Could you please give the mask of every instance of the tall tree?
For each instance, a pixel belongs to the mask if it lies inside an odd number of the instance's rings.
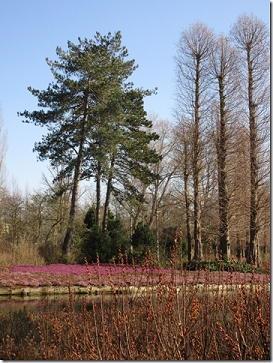
[[[93,137],[94,131],[99,123],[103,122],[100,117],[103,109],[116,90],[132,73],[135,68],[133,60],[126,60],[128,53],[126,48],[121,45],[121,35],[118,31],[113,36],[109,32],[105,37],[96,32],[94,40],[80,39],[78,45],[68,41],[68,50],[64,51],[58,47],[56,52],[58,57],[57,61],[47,60],[54,78],[54,83],[50,84],[46,90],[40,91],[29,87],[29,91],[38,98],[38,106],[43,109],[31,112],[25,111],[19,115],[25,117],[25,122],[32,122],[36,125],[47,127],[48,133],[42,137],[42,141],[36,144],[34,150],[38,152],[40,159],[49,159],[52,166],[65,165],[62,174],[73,175],[70,211],[67,229],[62,246],[63,255],[66,255],[73,233],[79,182],[82,178],[90,178],[94,173],[97,179],[97,188],[99,190],[102,165],[104,160],[95,153],[94,158],[90,151],[94,151],[95,144],[99,152],[102,145],[99,132]]]
[[[175,153],[176,151],[176,161],[180,171],[181,178],[183,182],[183,191],[185,215],[185,220],[187,247],[187,254],[188,262],[192,261],[192,244],[191,221],[191,209],[190,211],[191,203],[190,189],[191,173],[191,167],[190,163],[191,155],[191,124],[189,121],[187,125],[186,120],[182,120],[177,126],[176,133],[176,137],[177,143]]]
[[[200,192],[200,177],[202,169],[202,140],[203,124],[208,103],[207,93],[209,78],[208,61],[212,49],[213,39],[212,32],[203,24],[197,23],[189,28],[188,30],[183,32],[178,47],[177,63],[178,69],[178,80],[179,106],[180,110],[189,118],[193,121],[192,152],[192,162],[193,184],[194,196],[193,200],[194,212],[194,229],[193,233],[194,241],[194,260],[201,260],[203,256],[202,250],[201,231],[201,215]]]
[[[218,96],[217,107],[218,115],[216,129],[216,145],[217,153],[218,175],[218,192],[219,214],[219,240],[220,254],[222,259],[230,259],[229,214],[229,199],[227,173],[227,164],[229,137],[230,137],[229,126],[232,121],[233,111],[236,104],[236,92],[238,88],[238,83],[237,81],[238,73],[236,68],[238,60],[235,51],[230,44],[227,38],[221,37],[216,42],[211,58],[211,72],[216,84]]]
[[[250,155],[249,153],[250,167],[250,211],[249,234],[249,247],[247,257],[247,261],[253,264],[257,263],[258,239],[259,224],[258,221],[258,208],[259,210],[258,196],[260,181],[261,159],[260,157],[262,145],[262,130],[269,118],[268,110],[269,106],[268,95],[269,97],[269,52],[268,31],[264,23],[253,16],[241,16],[232,28],[232,35],[234,40],[241,53],[243,61],[243,81],[242,86],[243,94],[248,112]]]
[[[175,144],[175,140],[173,136],[173,129],[167,121],[163,120],[156,120],[156,118],[153,122],[153,128],[158,134],[159,138],[153,144],[153,145],[157,152],[161,157],[158,161],[152,168],[154,173],[156,177],[149,187],[148,186],[147,196],[150,200],[151,206],[149,211],[148,220],[147,220],[149,227],[153,226],[154,222],[157,223],[157,215],[161,208],[164,203],[164,197],[168,194],[170,187],[171,182],[177,168],[177,164],[175,163],[174,158],[173,152]]]
[[[107,219],[111,194],[114,194],[117,199],[122,200],[129,197],[133,194],[138,193],[131,181],[132,178],[137,179],[147,185],[154,179],[155,175],[150,166],[159,161],[159,156],[154,148],[152,147],[151,142],[157,139],[158,135],[152,131],[152,123],[147,117],[144,108],[144,97],[151,94],[151,91],[131,88],[123,92],[117,100],[119,107],[118,112],[111,112],[110,122],[111,132],[108,137],[109,148],[108,155],[108,167],[105,174],[106,181],[106,193],[103,217],[102,228],[105,229],[107,225]]]

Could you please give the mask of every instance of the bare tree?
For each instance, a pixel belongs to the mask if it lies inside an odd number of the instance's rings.
[[[204,259],[209,259],[213,251],[213,256],[217,255],[218,235],[218,228],[219,220],[217,208],[218,204],[217,195],[217,156],[214,139],[215,124],[208,123],[204,140],[205,145],[202,157],[203,168],[200,181],[201,210],[202,226],[202,239],[205,243],[203,249]]]
[[[232,28],[232,36],[238,48],[240,49],[243,62],[243,70],[242,89],[244,98],[246,102],[246,107],[248,112],[250,152],[249,156],[250,162],[250,212],[249,235],[249,248],[247,256],[247,262],[257,264],[258,238],[259,227],[258,222],[258,208],[259,210],[258,196],[260,181],[259,175],[261,168],[261,151],[264,138],[262,129],[267,128],[267,124],[269,116],[268,112],[269,104],[268,100],[269,90],[269,54],[268,31],[264,23],[253,16],[241,16]]]
[[[178,80],[179,108],[185,115],[193,121],[192,152],[192,162],[193,184],[194,196],[193,200],[194,210],[194,260],[202,260],[201,222],[200,189],[200,176],[202,169],[202,130],[208,105],[208,99],[209,71],[208,66],[210,54],[212,50],[213,40],[213,34],[205,25],[198,23],[189,28],[187,31],[183,32],[178,47],[177,63],[178,69]]]
[[[160,233],[159,218],[159,214],[164,207],[164,203],[170,191],[171,183],[177,168],[177,164],[174,162],[173,153],[175,142],[173,135],[173,128],[168,121],[154,119],[153,126],[154,131],[159,135],[159,139],[153,142],[151,145],[161,157],[161,158],[152,168],[153,173],[157,176],[146,191],[146,199],[149,204],[147,221],[149,226],[155,227],[157,246],[157,257],[159,262],[160,257],[159,238]]]
[[[233,111],[236,104],[235,95],[238,89],[237,74],[237,57],[235,51],[226,37],[220,37],[216,43],[211,58],[211,73],[215,81],[218,95],[217,106],[216,144],[217,153],[218,175],[218,192],[219,214],[219,240],[220,254],[222,259],[230,259],[229,215],[229,202],[227,174],[227,159],[229,136],[229,125],[232,121]]]
[[[157,214],[158,210],[159,210],[170,185],[172,179],[175,173],[177,167],[173,159],[173,152],[175,141],[173,137],[173,131],[171,125],[167,121],[163,120],[158,120],[153,122],[153,128],[157,133],[159,135],[159,139],[153,142],[152,147],[154,147],[159,155],[161,156],[161,160],[152,167],[152,170],[157,176],[156,180],[151,184],[146,193],[149,195],[151,203],[150,214],[149,212],[148,223],[151,227],[155,221]]]
[[[179,168],[181,172],[181,177],[183,180],[183,189],[185,209],[185,219],[187,246],[187,254],[188,262],[190,262],[192,258],[192,245],[191,222],[191,213],[190,209],[191,205],[190,186],[191,170],[190,159],[191,161],[191,125],[186,123],[183,119],[177,126],[176,132],[176,136],[177,144],[175,149],[176,157],[176,161]]]
[[[232,242],[231,247],[231,252],[237,254],[236,248],[234,249],[235,245],[240,241],[241,257],[245,257],[243,251],[245,251],[247,243],[246,239],[249,223],[250,182],[249,177],[250,172],[249,163],[249,139],[248,128],[240,120],[231,125],[234,133],[230,139],[230,148],[227,165],[228,165],[228,173],[229,219],[229,230],[230,238]]]

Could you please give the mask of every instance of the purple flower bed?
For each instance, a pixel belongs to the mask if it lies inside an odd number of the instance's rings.
[[[50,265],[35,266],[29,265],[21,265],[11,266],[10,269],[11,272],[30,272],[28,273],[44,272],[52,274],[64,274],[69,275],[73,274],[77,275],[89,273],[90,274],[95,274],[99,273],[101,275],[115,274],[119,274],[123,272],[134,273],[145,272],[149,273],[154,272],[166,272],[171,270],[166,269],[150,268],[138,266],[123,265],[105,264],[91,264],[87,265],[73,264],[52,264]]]
[[[53,264],[51,265],[38,266],[24,265],[19,265],[0,270],[0,286],[10,287],[17,286],[67,286],[71,285],[86,286],[142,286],[173,283],[178,285],[185,284],[195,284],[199,283],[206,284],[229,284],[260,283],[268,283],[270,279],[269,275],[233,272],[217,272],[195,271],[180,271],[168,269],[150,268],[137,266],[104,264],[76,265]]]

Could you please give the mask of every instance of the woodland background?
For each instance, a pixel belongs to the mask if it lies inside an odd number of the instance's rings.
[[[44,128],[44,137],[35,144],[34,149],[40,159],[49,159],[52,178],[45,178],[40,190],[32,193],[22,193],[7,187],[4,174],[5,152],[4,124],[0,130],[0,170],[1,174],[0,193],[0,264],[72,262],[96,261],[109,262],[124,260],[141,263],[148,256],[161,265],[168,264],[171,256],[176,256],[177,261],[237,260],[259,266],[269,260],[269,200],[270,196],[269,161],[269,33],[264,23],[252,16],[241,16],[231,28],[230,34],[219,36],[204,24],[194,24],[181,34],[176,56],[177,104],[174,123],[146,114],[143,100],[157,90],[142,90],[128,81],[136,66],[122,42],[121,33],[102,35],[98,33],[91,39],[79,39],[77,44],[68,41],[67,51],[57,47],[56,61],[47,60],[52,72],[52,82],[46,90],[28,89],[37,99],[38,108],[34,111],[18,110],[21,120]]]

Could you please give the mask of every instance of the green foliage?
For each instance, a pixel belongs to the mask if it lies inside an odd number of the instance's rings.
[[[48,128],[48,133],[42,137],[41,141],[35,144],[35,148],[41,160],[48,159],[52,166],[64,165],[61,175],[72,175],[75,165],[75,161],[79,156],[79,149],[81,149],[81,169],[80,178],[92,177],[97,161],[106,162],[107,158],[107,150],[111,143],[110,130],[113,123],[114,116],[117,112],[118,99],[122,98],[127,86],[123,83],[133,72],[136,67],[133,60],[127,60],[128,51],[121,43],[121,32],[113,34],[109,33],[104,36],[98,33],[91,40],[79,38],[78,43],[67,42],[68,47],[66,51],[58,47],[56,51],[58,59],[54,61],[46,59],[55,81],[50,84],[46,90],[39,90],[28,87],[31,94],[37,98],[40,109],[36,111],[25,111],[19,114],[24,117],[24,122],[31,123]],[[112,114],[111,121],[108,117]]]
[[[94,39],[79,39],[78,44],[68,42],[67,52],[58,47],[56,52],[58,57],[56,61],[47,60],[55,81],[50,84],[46,90],[39,90],[29,87],[29,92],[38,99],[39,110],[30,112],[26,110],[18,115],[24,116],[24,122],[48,128],[48,133],[33,147],[41,160],[49,159],[51,166],[64,165],[58,177],[72,175],[76,164],[76,160],[81,159],[80,179],[89,179],[95,176],[98,167],[101,174],[106,178],[113,173],[113,168],[109,168],[110,160],[114,158],[115,172],[112,179],[129,191],[131,185],[128,176],[132,174],[136,178],[148,181],[154,176],[149,169],[148,164],[158,161],[158,154],[148,146],[151,141],[157,139],[156,133],[147,131],[153,124],[147,119],[144,107],[144,97],[150,95],[152,91],[133,88],[133,84],[126,81],[136,68],[135,61],[127,59],[128,51],[121,43],[121,32],[113,34],[109,33],[104,36],[96,32]],[[116,194],[122,194],[120,188],[111,185]]]
[[[161,263],[164,265],[168,266],[169,262],[172,258],[174,254],[178,257],[187,258],[187,241],[183,239],[182,239],[178,236],[177,244],[176,246],[175,241],[177,230],[177,226],[171,226],[163,229],[161,235],[160,243],[161,249]]]
[[[132,236],[132,245],[135,249],[136,248],[143,245],[147,247],[151,247],[155,245],[156,240],[155,236],[147,224],[144,224],[143,222],[139,222]]]
[[[112,250],[113,256],[116,256],[120,253],[124,254],[127,250],[129,245],[128,240],[128,238],[123,227],[121,220],[117,217],[115,217],[109,210],[107,226],[107,230],[111,239],[112,245]]]
[[[108,262],[111,256],[111,240],[109,237],[108,233],[100,230],[97,225],[95,225],[85,231],[80,247],[80,251],[79,262],[83,263],[84,261],[92,262],[96,262],[98,258],[102,262]]]
[[[136,227],[136,228],[132,236],[131,244],[133,249],[130,257],[134,259],[134,261],[138,263],[143,261],[144,258],[149,254],[154,252],[155,251],[156,243],[156,237],[147,224],[140,222]]]
[[[135,87],[128,79],[136,69],[135,60],[128,60],[128,52],[121,42],[121,32],[113,34],[109,33],[104,36],[96,32],[94,39],[78,39],[78,43],[68,42],[66,51],[57,47],[57,61],[47,60],[53,76],[53,82],[44,90],[40,90],[29,87],[30,93],[37,98],[39,109],[35,111],[25,111],[18,114],[24,118],[24,122],[44,127],[48,130],[40,142],[36,143],[34,149],[38,154],[40,160],[49,160],[51,166],[55,167],[62,166],[55,180],[59,180],[64,177],[73,178],[69,222],[62,247],[63,253],[66,254],[74,231],[74,225],[78,187],[80,181],[94,178],[96,182],[106,182],[108,191],[105,211],[108,210],[111,193],[121,202],[139,193],[132,181],[137,179],[148,185],[154,179],[150,166],[158,161],[159,157],[156,151],[150,147],[150,142],[157,139],[158,135],[151,131],[152,123],[147,119],[144,107],[144,97],[151,95],[153,92]],[[106,223],[103,222],[103,231]],[[97,205],[97,211],[101,206]],[[98,233],[94,231],[96,238]]]
[[[110,211],[108,217],[107,227],[106,231],[103,231],[96,225],[94,215],[94,208],[90,208],[87,212],[84,220],[86,227],[82,235],[82,238],[79,247],[80,253],[78,259],[81,263],[86,260],[89,262],[96,262],[98,258],[102,262],[109,262],[113,260],[120,253],[125,253],[128,247],[128,240],[120,219],[115,217]]]
[[[84,223],[87,229],[91,229],[91,227],[95,225],[96,216],[96,212],[94,207],[90,207],[87,212],[84,219]]]

